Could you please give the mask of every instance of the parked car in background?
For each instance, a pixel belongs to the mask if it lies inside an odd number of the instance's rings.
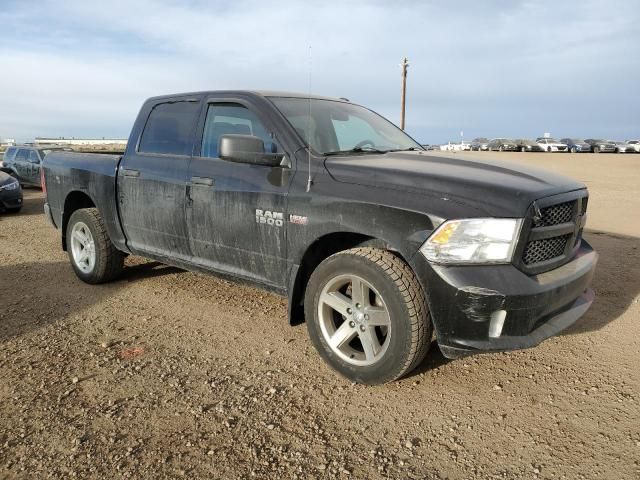
[[[632,146],[634,150],[636,153],[640,153],[640,140],[627,140],[626,143],[631,146]]]
[[[564,138],[559,141],[567,145],[567,150],[571,153],[582,153],[591,151],[591,146],[583,140],[575,138]]]
[[[23,202],[23,196],[22,189],[18,180],[7,173],[0,171],[0,212],[17,212],[22,208]]]
[[[62,150],[62,147],[41,148],[24,145],[10,147],[5,151],[3,159],[0,163],[0,171],[7,173],[18,179],[22,185],[40,187],[40,170],[41,164],[45,156],[50,152],[54,150]]]
[[[610,144],[611,142],[615,147],[615,152],[618,153],[635,153],[635,147],[625,142],[609,140]]]
[[[519,151],[524,152],[542,152],[543,150],[538,144],[532,140],[528,139],[516,139],[515,142]]]
[[[567,145],[553,138],[540,137],[536,139],[536,143],[544,150],[542,151],[551,152],[567,152]]]
[[[616,145],[605,140],[599,139],[586,139],[585,142],[591,146],[590,151],[593,153],[614,153],[616,150]]]
[[[472,151],[487,151],[488,149],[488,145],[490,141],[489,139],[483,137],[480,137],[473,139],[470,145]]]
[[[488,145],[488,151],[518,151],[518,145],[512,140],[504,138],[497,138],[491,140]]]

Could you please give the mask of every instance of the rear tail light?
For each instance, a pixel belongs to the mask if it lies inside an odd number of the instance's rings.
[[[43,193],[46,199],[47,190],[46,192],[46,185],[44,171],[44,169],[41,165],[40,172],[41,188]]]

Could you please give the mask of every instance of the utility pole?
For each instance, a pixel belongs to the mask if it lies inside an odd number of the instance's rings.
[[[402,69],[402,81],[401,104],[401,111],[400,127],[403,131],[405,127],[405,116],[406,94],[406,85],[407,71],[409,64],[407,58],[405,57],[401,65]]]

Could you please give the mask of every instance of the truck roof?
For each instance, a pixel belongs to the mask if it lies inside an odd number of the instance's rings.
[[[342,102],[349,102],[349,100],[345,98],[341,98],[302,93],[282,91],[262,90],[212,90],[210,91],[205,91],[178,93],[156,96],[149,98],[149,100],[155,100],[167,98],[183,97],[193,95],[218,95],[223,94],[227,95],[231,94],[252,95],[264,97],[276,97],[312,99],[327,100]]]

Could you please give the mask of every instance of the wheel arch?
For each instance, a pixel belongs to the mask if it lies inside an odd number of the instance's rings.
[[[62,218],[61,231],[62,247],[64,251],[67,251],[66,242],[66,232],[68,223],[71,216],[77,210],[85,208],[96,208],[96,205],[90,195],[83,191],[76,190],[68,193],[65,199]]]
[[[305,251],[299,263],[293,267],[290,275],[288,293],[288,311],[289,321],[291,325],[302,323],[304,318],[303,307],[307,284],[311,275],[320,263],[333,254],[353,248],[366,246],[388,250],[410,265],[399,250],[385,240],[364,234],[346,231],[328,233],[315,240]]]

